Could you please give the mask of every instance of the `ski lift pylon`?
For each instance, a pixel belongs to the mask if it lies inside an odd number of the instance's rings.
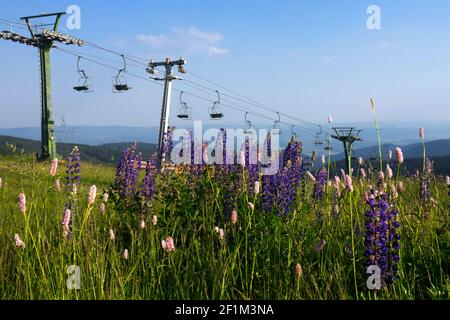
[[[218,97],[218,100],[214,102],[213,106],[209,109],[209,113],[211,120],[219,120],[224,117],[224,116],[221,110],[220,103],[221,99],[220,98],[220,94],[218,90],[216,90],[216,93]]]
[[[121,56],[123,60],[123,68],[119,70],[117,75],[113,78],[113,92],[116,93],[120,93],[125,92],[131,89],[133,89],[132,88],[128,86],[125,76],[123,74],[126,70],[127,67],[126,62],[124,55],[121,55]]]
[[[184,120],[187,120],[191,118],[191,111],[186,102],[183,101],[182,98],[184,92],[182,91],[181,90],[180,97],[180,111],[177,117]]]
[[[77,73],[78,73],[80,77],[78,81],[77,85],[74,86],[73,89],[78,92],[84,92],[82,93],[92,92],[91,87],[91,78],[87,76],[84,70],[80,69],[80,64],[81,56],[78,56],[77,63]]]

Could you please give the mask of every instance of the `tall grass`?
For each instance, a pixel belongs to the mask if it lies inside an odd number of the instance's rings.
[[[331,192],[327,192],[322,200],[312,200],[312,183],[304,179],[299,189],[294,211],[286,218],[263,214],[260,210],[260,196],[249,196],[245,189],[241,191],[236,203],[238,219],[234,226],[227,219],[223,205],[223,189],[221,181],[214,180],[211,167],[198,179],[184,172],[166,172],[157,176],[157,194],[150,211],[144,216],[146,228],[140,228],[141,213],[123,210],[112,194],[106,205],[106,214],[100,214],[101,196],[92,207],[87,204],[87,189],[95,183],[100,191],[108,188],[114,177],[114,168],[83,163],[78,205],[78,220],[69,239],[63,239],[61,229],[66,197],[54,189],[54,179],[48,175],[48,164],[37,163],[30,157],[0,158],[0,177],[4,178],[0,193],[0,298],[5,299],[440,299],[449,298],[450,286],[450,260],[449,201],[445,184],[442,179],[434,177],[431,188],[438,205],[432,209],[427,220],[420,219],[419,179],[401,176],[405,191],[400,194],[396,202],[401,218],[401,256],[399,278],[393,285],[376,292],[369,291],[366,286],[366,261],[364,255],[364,213],[366,209],[363,196],[369,184],[376,185],[375,172],[365,180],[354,180],[354,193],[343,192],[339,200],[340,213],[336,216],[331,214],[333,201]],[[81,290],[68,290],[66,283],[68,278],[67,267],[75,264],[81,269]],[[174,237],[176,251],[164,252],[161,248],[161,240],[168,236]],[[20,213],[17,206],[17,197],[20,192],[27,194],[27,210],[25,214]],[[13,235],[19,233],[26,245],[24,249],[14,247]],[[295,267],[299,262],[303,270],[301,278],[296,278]],[[317,253],[315,246],[319,240],[325,240],[325,247]],[[215,230],[216,226],[224,229],[224,239],[220,240]],[[117,239],[111,241],[108,234],[110,228],[114,230]],[[151,225],[152,215],[158,215],[158,225]],[[126,261],[122,255],[125,249],[129,249],[129,257]],[[255,210],[249,208],[248,201],[255,203]],[[57,169],[61,178],[64,167]]]

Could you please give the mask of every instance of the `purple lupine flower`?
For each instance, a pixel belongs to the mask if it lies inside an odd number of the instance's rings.
[[[251,195],[256,193],[255,187],[259,181],[259,166],[257,156],[257,151],[256,144],[251,139],[247,137],[243,147],[244,147],[244,155],[245,157],[244,162],[246,169],[247,167],[246,173],[246,177],[248,194]],[[259,194],[259,187],[258,192]]]
[[[322,251],[325,246],[326,242],[325,240],[321,239],[316,245],[314,249],[317,253],[318,252]]]
[[[261,204],[262,208],[261,208],[263,212],[268,213],[272,212],[273,210],[274,203],[274,199],[276,195],[276,175],[266,175],[262,176],[262,194],[261,198],[262,200]]]
[[[276,175],[262,175],[262,211],[266,213],[272,213],[274,205],[274,201],[276,194],[276,182],[277,178]],[[270,160],[271,155],[272,157],[271,142],[271,134],[269,133],[266,138],[265,143],[264,154],[262,154],[262,157],[266,158],[267,156]],[[265,164],[262,166],[266,166],[269,164]]]
[[[67,158],[66,181],[66,187],[68,195],[73,194],[75,189],[76,190],[79,183],[80,177],[80,155],[79,150],[77,146],[75,146],[69,154]]]
[[[328,177],[328,173],[326,168],[321,168],[315,177],[315,182],[313,192],[313,198],[317,200],[323,198],[325,191],[327,181]]]
[[[277,205],[277,215],[286,216],[292,211],[294,202],[296,198],[296,192],[300,182],[302,174],[303,161],[301,157],[302,145],[293,139],[291,139],[283,154],[283,159],[284,167],[278,174],[276,178],[277,182],[276,188],[277,192],[276,207]]]
[[[173,142],[172,138],[173,134],[171,127],[170,129],[169,127],[167,133],[164,134],[163,139],[162,147],[160,151],[160,155],[158,155],[162,158],[164,155],[165,159],[170,159],[170,155],[172,151],[173,147]]]
[[[204,170],[203,158],[204,154],[205,153],[203,149],[204,147],[201,141],[195,140],[193,137],[191,130],[189,128],[189,132],[191,144],[191,160],[189,168],[189,172],[192,178],[193,177],[200,177],[202,174]],[[196,148],[199,148],[198,153],[200,158],[196,159],[195,155]],[[194,184],[197,180],[193,179],[191,179],[192,183]],[[200,160],[200,163],[196,163],[196,160]]]
[[[132,198],[136,195],[136,191],[137,179],[140,169],[141,165],[141,154],[136,155],[136,144],[134,143],[131,147],[123,152],[121,160],[117,167],[116,171],[115,182],[115,186],[119,191],[122,198]]]
[[[141,194],[146,200],[150,202],[152,199],[154,195],[156,189],[155,186],[155,179],[157,172],[156,164],[155,161],[148,161],[146,167],[146,173],[143,179]]]
[[[369,208],[366,212],[366,224],[365,243],[366,249],[365,254],[368,266],[376,265],[380,268],[383,282],[386,284],[390,284],[394,282],[398,269],[400,242],[400,236],[397,231],[400,226],[398,219],[399,214],[396,208],[389,204],[386,199],[386,193],[379,196],[372,190],[370,195],[367,200],[367,204]]]
[[[221,180],[224,186],[225,192],[225,211],[228,217],[230,216],[234,208],[236,208],[236,201],[241,191],[242,187],[243,175],[243,171],[241,166],[237,164],[229,164],[223,166],[221,171],[223,176]]]
[[[429,158],[425,159],[425,170],[422,177],[421,176],[420,190],[420,194],[422,202],[422,205],[426,214],[427,214],[430,208],[431,200],[430,181],[432,173],[433,168],[433,164]]]

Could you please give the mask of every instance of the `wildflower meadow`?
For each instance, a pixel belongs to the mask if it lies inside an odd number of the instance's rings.
[[[286,300],[331,299],[366,300],[401,299],[450,299],[450,196],[450,178],[434,175],[432,159],[428,159],[424,150],[423,169],[411,173],[404,166],[404,156],[400,147],[373,163],[368,159],[359,159],[351,173],[338,169],[329,156],[322,157],[320,166],[311,167],[299,141],[294,135],[288,145],[280,151],[279,170],[273,175],[262,175],[262,164],[250,162],[248,139],[241,149],[242,164],[163,164],[161,168],[150,156],[137,153],[135,144],[124,151],[117,167],[88,164],[75,146],[68,156],[48,162],[39,162],[31,155],[17,155],[0,157],[0,298],[5,299],[224,299],[239,300],[262,299]],[[422,128],[417,138],[423,141],[425,133]],[[270,144],[272,136],[268,134],[265,143]],[[172,148],[168,142],[165,153]]]

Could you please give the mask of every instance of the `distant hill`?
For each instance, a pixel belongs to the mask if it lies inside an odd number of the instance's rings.
[[[429,157],[433,162],[433,170],[436,174],[445,176],[446,175],[450,175],[450,155],[446,155],[448,156]],[[402,166],[402,170],[406,170],[408,173],[413,174],[417,170],[422,171],[423,159],[421,158],[412,158],[406,159]],[[345,169],[345,160],[340,160],[336,162],[336,166],[337,170]],[[379,164],[377,160],[371,160],[369,164],[375,168],[379,168]],[[355,158],[352,162],[352,168],[358,168],[359,166]],[[396,168],[395,159],[390,162],[392,168]],[[316,162],[316,166],[321,165]],[[383,163],[386,164],[386,162]]]
[[[94,163],[116,164],[122,152],[132,144],[132,142],[122,142],[118,143],[109,143],[96,146],[91,146],[83,144],[71,144],[57,143],[57,152],[62,155],[66,155],[76,145],[79,147],[83,160]],[[426,143],[427,153],[427,157],[431,158],[434,162],[434,169],[437,174],[450,175],[450,140],[439,140]],[[0,136],[0,155],[7,155],[12,153],[11,144],[15,149],[14,153],[40,153],[40,143],[39,141],[6,136]],[[421,159],[422,147],[420,143],[407,146],[401,146],[406,160],[404,166],[411,173],[422,167],[422,157]],[[372,147],[363,149],[355,150],[354,154],[353,167],[357,167],[356,158],[363,157],[366,161],[370,161],[372,165],[376,166],[378,162],[375,159],[378,153],[378,148]],[[138,142],[137,151],[142,153],[145,159],[156,153],[156,145],[147,143]],[[389,150],[394,150],[396,146],[388,144],[381,146],[384,158]],[[335,160],[337,168],[345,168],[345,161],[337,155]],[[316,168],[319,164],[320,159],[316,159]]]
[[[91,146],[83,144],[73,144],[57,143],[57,152],[62,155],[66,155],[75,145],[78,146],[83,160],[94,163],[116,164],[121,155],[122,151],[131,145],[133,142],[124,142],[120,143],[112,143],[95,146]],[[40,153],[40,142],[38,141],[6,136],[0,136],[0,155],[7,155],[13,153],[24,153],[28,154],[36,153]],[[137,151],[142,153],[144,159],[148,158],[156,152],[156,145],[147,143],[138,143]],[[15,149],[11,150],[11,145]]]
[[[422,158],[422,143],[416,143],[409,145],[403,145],[385,144],[381,146],[383,158],[387,157],[389,150],[392,150],[394,157],[395,155],[395,148],[399,147],[401,148],[405,158]],[[435,157],[450,156],[450,140],[436,140],[434,141],[426,142],[426,152],[428,157]],[[361,157],[367,159],[373,157],[378,157],[378,146],[371,146],[365,148],[355,149],[352,156],[357,157]],[[336,160],[344,159],[344,153],[340,153],[332,157]],[[357,142],[354,144],[357,145]]]
[[[158,135],[158,128],[154,127],[137,127],[115,126],[58,126],[55,128],[56,132],[57,142],[62,143],[77,143],[87,145],[100,145],[125,141],[142,141],[148,143],[156,143]],[[22,128],[0,128],[0,135],[16,137],[32,140],[40,140],[40,128],[36,127],[24,127]]]

